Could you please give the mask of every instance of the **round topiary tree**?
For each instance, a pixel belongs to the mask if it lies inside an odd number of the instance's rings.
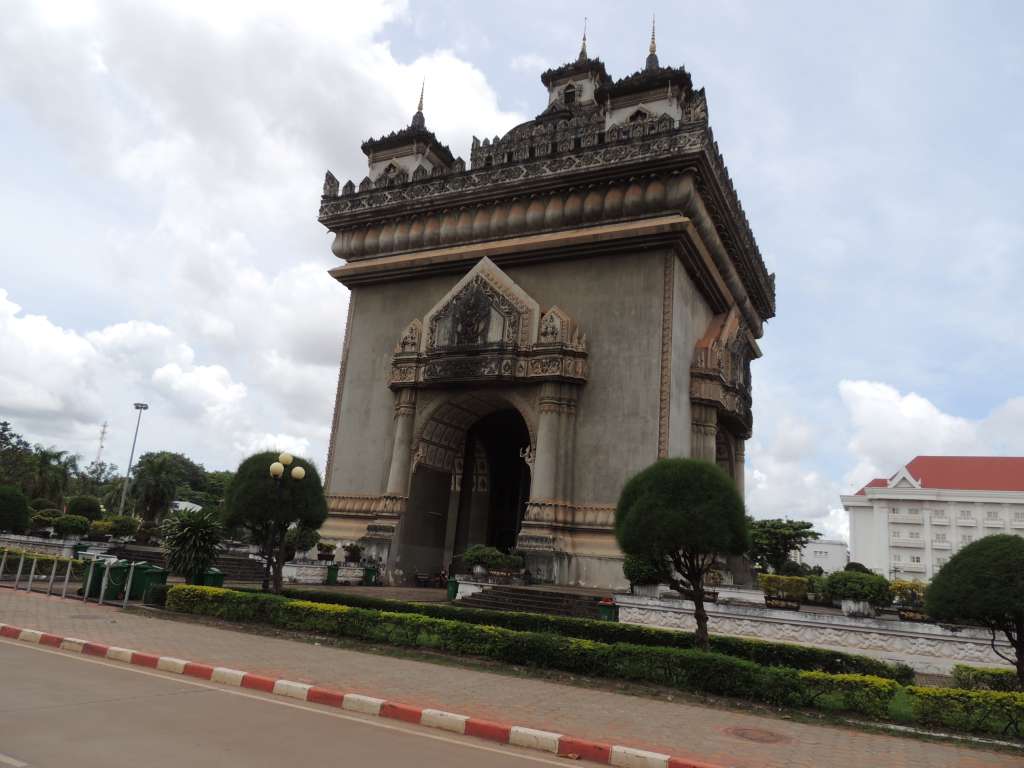
[[[110,532],[112,536],[120,538],[134,536],[137,532],[140,526],[140,521],[136,518],[125,516],[113,516],[106,521],[110,524]]]
[[[39,511],[52,509],[60,507],[59,503],[43,498],[34,498],[28,505],[34,510]]]
[[[99,520],[102,516],[102,508],[99,498],[92,496],[83,495],[70,498],[67,505],[67,514],[84,517],[91,521]]]
[[[662,459],[631,478],[623,488],[615,513],[615,532],[620,547],[625,554],[655,563],[664,563],[673,589],[694,602],[694,615],[697,625],[695,640],[699,647],[708,649],[707,614],[704,607],[704,587],[707,576],[714,566],[717,555],[742,555],[748,548],[748,531],[743,501],[732,479],[713,463],[691,459]]]
[[[925,594],[925,610],[933,619],[982,625],[990,631],[993,652],[1015,666],[1020,685],[1024,688],[1024,538],[1011,535],[999,534],[983,538],[964,547],[951,558],[934,577]],[[1005,654],[995,645],[998,632],[1005,636],[1014,652],[1014,657]]]
[[[72,535],[83,536],[89,532],[90,526],[90,521],[85,517],[74,515],[64,515],[53,521],[53,527],[56,534],[61,537],[65,538]]]
[[[211,511],[200,510],[183,510],[167,515],[161,525],[162,543],[168,568],[172,573],[185,577],[190,584],[199,581],[206,570],[213,565],[222,549],[223,531],[218,515]]]
[[[280,593],[282,585],[282,571],[286,556],[286,533],[293,524],[315,530],[322,525],[327,516],[327,508],[321,480],[315,466],[307,459],[293,457],[280,479],[276,481],[270,474],[269,467],[281,457],[275,452],[262,452],[250,456],[241,463],[225,498],[224,526],[230,529],[244,529],[252,541],[258,544],[266,560],[264,590],[271,588],[271,576],[273,591]]]
[[[16,486],[0,485],[0,531],[15,533],[23,533],[31,526],[31,511],[25,496]]]
[[[854,561],[850,561],[844,568],[845,571],[854,572],[864,573],[868,574],[873,572],[861,563]]]

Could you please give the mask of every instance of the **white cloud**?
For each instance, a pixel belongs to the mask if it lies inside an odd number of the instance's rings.
[[[246,396],[246,388],[244,384],[233,382],[230,372],[221,365],[200,366],[184,369],[176,363],[169,363],[155,370],[152,375],[152,380],[157,389],[177,408],[184,413],[203,411],[206,415],[216,418],[227,416],[232,409]]]
[[[537,54],[528,53],[514,56],[511,60],[509,66],[515,71],[535,75],[548,69],[549,67],[545,58]]]

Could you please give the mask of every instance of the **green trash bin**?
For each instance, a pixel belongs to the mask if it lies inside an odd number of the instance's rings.
[[[378,573],[378,569],[373,566],[364,567],[361,585],[366,586],[373,586],[377,585]]]
[[[458,594],[459,586],[458,581],[454,577],[450,577],[447,582],[447,597],[449,601],[455,601]]]
[[[89,598],[98,599],[102,588],[104,601],[112,601],[123,598],[124,590],[126,585],[130,563],[125,560],[115,560],[111,562],[107,575],[107,580],[104,589],[103,578],[106,567],[106,561],[97,559],[93,571],[92,580],[89,586]],[[85,578],[88,579],[88,566],[87,564]]]
[[[599,613],[601,620],[617,622],[618,620],[618,607],[611,598],[605,598],[598,603]]]
[[[325,584],[330,585],[336,585],[338,576],[339,566],[336,562],[328,565],[326,575],[326,579]]]
[[[168,573],[164,568],[148,562],[137,562],[132,579],[129,600],[144,600],[151,586],[155,584],[166,584]]]

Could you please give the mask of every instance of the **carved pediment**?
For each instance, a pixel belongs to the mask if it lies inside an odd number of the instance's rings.
[[[391,387],[420,386],[437,383],[527,379],[535,381],[554,379],[581,381],[586,379],[586,341],[574,320],[559,307],[552,307],[542,316],[539,304],[491,261],[484,257],[420,320],[412,320],[395,347]]]
[[[737,424],[741,435],[749,435],[752,426],[750,361],[760,356],[760,350],[736,307],[713,318],[704,336],[697,342],[691,367],[690,394],[693,402],[711,405],[718,409],[721,415]]]

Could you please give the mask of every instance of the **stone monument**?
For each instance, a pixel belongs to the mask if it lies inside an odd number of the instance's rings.
[[[756,340],[775,311],[774,275],[768,274],[709,126],[706,99],[684,68],[659,66],[653,33],[644,69],[615,81],[583,45],[576,60],[541,74],[549,96],[543,113],[499,137],[472,140],[469,167],[426,127],[422,100],[408,127],[362,144],[370,167],[358,185],[326,176],[318,220],[334,235],[332,253],[345,262],[330,273],[351,290],[325,479],[330,515],[322,530],[325,538],[358,541],[386,561],[385,578],[393,584],[443,572],[465,547],[480,543],[523,552],[533,578],[557,584],[610,587],[624,584],[612,527],[614,506],[626,479],[661,456],[692,456],[718,462],[743,487],[744,445],[752,429],[750,362],[760,355]]]

